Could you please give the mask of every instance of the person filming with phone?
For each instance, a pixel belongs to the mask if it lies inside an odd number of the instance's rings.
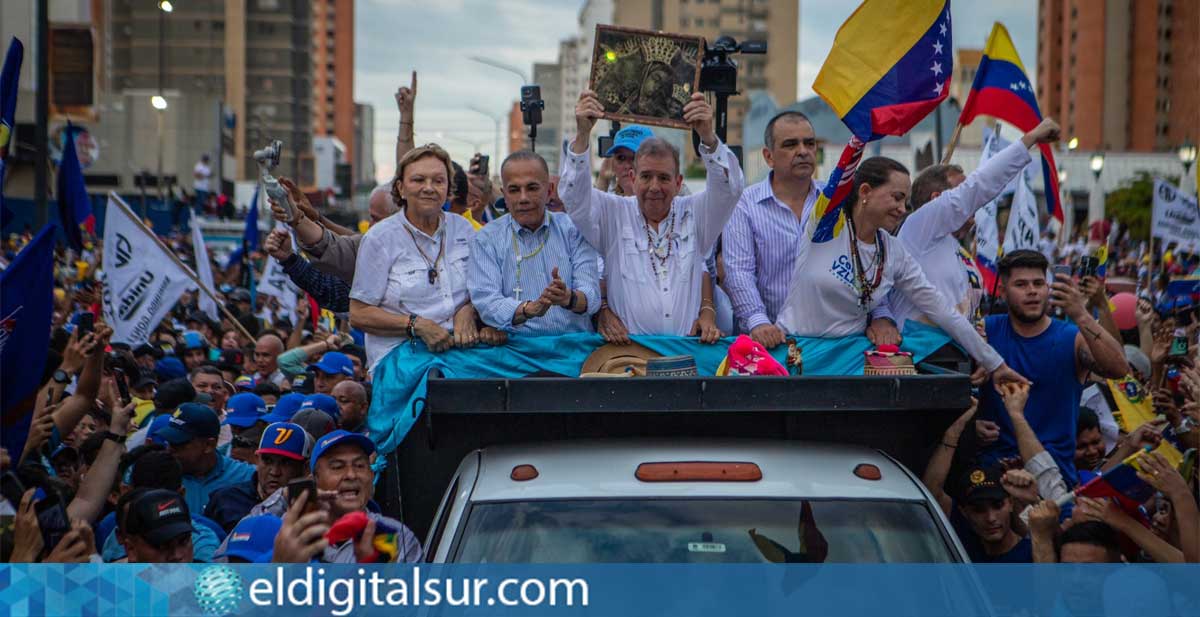
[[[1081,393],[1089,373],[1113,379],[1125,376],[1129,371],[1122,345],[1107,332],[1087,310],[1085,296],[1069,273],[1059,272],[1052,280],[1047,278],[1048,263],[1044,255],[1034,250],[1018,250],[1005,255],[999,262],[1000,295],[1008,306],[1008,315],[993,315],[985,319],[986,339],[1012,369],[1031,378],[1033,382],[1026,408],[1026,416],[1036,435],[1061,469],[1064,480],[1072,487],[1079,481],[1075,466],[1076,427]],[[981,453],[985,463],[1018,454],[1013,427],[1000,397],[992,388],[981,388],[981,419],[996,423],[1000,429],[999,438]],[[1051,317],[1050,309],[1059,309],[1070,322]]]

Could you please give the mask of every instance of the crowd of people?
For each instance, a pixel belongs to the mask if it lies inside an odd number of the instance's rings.
[[[1109,274],[1146,281],[1133,327],[1118,327],[1105,281],[1091,272],[1050,277],[1050,265],[1073,263],[1096,247],[1048,241],[1041,251],[1015,250],[1000,260],[997,288],[987,290],[969,252],[973,216],[1030,163],[1030,147],[1058,140],[1058,126],[1049,119],[969,174],[954,165],[935,165],[914,175],[897,160],[871,156],[856,167],[842,232],[827,242],[814,241],[812,217],[823,183],[816,178],[818,134],[803,113],[783,111],[767,124],[762,155],[772,172],[762,181],[747,187],[738,160],[716,135],[711,106],[697,93],[683,108],[683,117],[699,137],[698,157],[706,172],[705,189],[685,195],[679,150],[641,125],[621,128],[595,181],[589,136],[603,109],[592,91],[583,91],[575,111],[578,137],[564,145],[558,176],[532,151],[513,152],[500,164],[496,183],[478,157],[462,168],[437,144],[413,144],[415,82],[395,95],[401,114],[395,179],[369,196],[370,229],[357,234],[322,217],[293,182],[283,179],[296,215],[272,201],[277,220],[291,220],[265,237],[263,252],[215,269],[228,313],[218,321],[200,309],[198,293],[186,294],[144,344],[111,341],[112,329],[87,315],[101,315],[100,250],[61,255],[49,364],[22,455],[0,460],[6,474],[3,506],[13,518],[2,557],[10,562],[265,562],[414,562],[424,558],[419,540],[373,501],[375,448],[367,426],[374,367],[398,345],[422,345],[431,352],[505,343],[509,337],[595,332],[618,346],[636,335],[692,336],[709,345],[736,333],[774,350],[791,337],[866,337],[877,346],[902,345],[909,320],[940,326],[974,359],[978,401],[939,436],[923,477],[973,560],[988,562],[1200,561],[1200,533],[1194,451],[1179,466],[1163,450],[1187,451],[1200,445],[1200,372],[1194,362],[1199,323],[1192,293],[1172,294],[1171,277],[1192,274],[1197,258],[1179,253],[1150,285],[1151,263],[1128,238],[1115,238],[1109,249]],[[1133,510],[1106,499],[1062,497],[1138,454],[1137,475],[1155,491]],[[279,301],[237,286],[247,268],[274,258],[314,303]],[[1123,398],[1149,401],[1153,419],[1123,432],[1113,420]],[[187,259],[193,254],[187,237],[172,235],[166,242]],[[341,317],[318,320],[313,307]]]

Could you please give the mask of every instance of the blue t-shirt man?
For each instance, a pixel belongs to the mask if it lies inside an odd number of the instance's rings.
[[[1075,343],[1079,330],[1075,325],[1055,318],[1041,334],[1026,338],[1013,330],[1010,315],[994,315],[986,318],[985,325],[988,343],[1003,357],[1008,366],[1033,382],[1025,409],[1025,415],[1034,432],[1063,472],[1064,481],[1071,487],[1078,481],[1074,464],[1076,423],[1083,386],[1080,382],[1076,365]],[[981,460],[989,463],[1001,458],[1019,456],[1014,430],[1001,398],[994,388],[986,386],[981,389],[981,418],[997,423],[1001,427],[999,440],[981,454]]]

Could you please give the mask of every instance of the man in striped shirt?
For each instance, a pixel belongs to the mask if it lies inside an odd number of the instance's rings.
[[[502,191],[510,213],[481,228],[472,240],[467,280],[471,300],[485,324],[510,333],[545,335],[591,331],[591,317],[600,307],[597,252],[585,240],[565,213],[551,213],[546,207],[549,200],[550,174],[545,160],[534,152],[520,151],[509,155],[501,166]]]
[[[774,348],[785,341],[785,333],[775,322],[786,300],[796,260],[799,242],[824,183],[813,178],[816,168],[817,139],[811,121],[800,111],[785,110],[775,115],[766,125],[762,155],[771,171],[766,179],[745,189],[724,232],[723,241],[724,264],[726,274],[724,288],[732,300],[736,327],[767,348]],[[874,311],[868,334],[874,344],[899,343],[899,337],[886,306]]]

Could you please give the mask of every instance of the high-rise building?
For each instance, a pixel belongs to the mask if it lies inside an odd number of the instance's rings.
[[[375,175],[376,171],[374,157],[374,138],[375,117],[373,105],[355,102],[353,161],[354,184],[357,190],[371,190],[377,183]]]
[[[559,94],[560,104],[556,106],[560,119],[560,125],[563,139],[572,139],[575,134],[575,105],[586,81],[586,72],[580,66],[586,66],[586,62],[581,65],[578,53],[580,42],[579,37],[570,37],[559,42],[558,63],[561,69]]]
[[[543,123],[538,127],[537,152],[546,159],[552,173],[557,173],[560,154],[562,130],[562,112],[560,107],[563,103],[561,93],[561,84],[562,66],[556,63],[534,63],[533,68],[533,82],[541,86],[541,95],[545,105],[542,115]]]
[[[313,73],[312,108],[312,127],[314,136],[336,136],[350,154],[358,152],[355,145],[355,104],[353,99],[354,59],[354,0],[312,0],[312,36],[311,45]],[[354,158],[351,164],[356,166],[358,159]],[[358,172],[353,170],[354,177],[358,177]]]
[[[523,115],[518,101],[514,101],[508,113],[508,147],[507,152],[510,153],[522,150],[528,150],[528,130],[523,121]],[[494,169],[498,172],[500,161],[496,161]]]
[[[1200,2],[1173,0],[1110,0],[1090,2],[1075,0],[1039,0],[1038,28],[1037,93],[1044,114],[1059,120],[1066,136],[1078,138],[1081,150],[1165,151],[1174,149],[1189,139],[1196,143],[1200,114],[1200,90],[1197,86],[1196,66],[1200,61]]]
[[[966,100],[970,91],[983,55],[982,49],[957,49],[955,52],[953,74],[950,89],[950,97],[957,101],[960,107]],[[982,127],[986,126],[988,120],[984,117],[978,117],[970,125],[963,127],[957,144],[961,146],[978,146],[982,144]]]
[[[702,36],[710,43],[722,36],[730,36],[739,42],[750,41],[766,41],[769,52],[765,55],[736,54],[732,57],[739,64],[738,89],[742,94],[729,98],[728,138],[733,144],[741,140],[743,118],[749,106],[748,91],[759,90],[768,92],[778,104],[785,105],[795,100],[797,93],[797,80],[799,4],[796,0],[710,0],[706,3],[695,0],[613,0],[613,23],[617,25],[684,34]],[[591,57],[590,44],[586,52]]]
[[[313,0],[193,0],[175,3],[174,11],[164,17],[154,2],[117,1],[104,3],[104,21],[102,89],[111,92],[170,90],[182,97],[208,96],[225,102],[234,121],[234,152],[224,154],[234,170],[223,173],[231,179],[248,179],[258,176],[252,153],[275,138],[284,142],[279,174],[296,178],[301,186],[313,186],[311,13]]]

